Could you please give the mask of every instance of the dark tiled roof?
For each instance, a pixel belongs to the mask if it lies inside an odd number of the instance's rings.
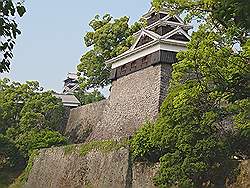
[[[62,99],[63,105],[69,107],[75,107],[80,106],[80,102],[79,101],[74,95],[60,94],[54,94],[55,97]]]

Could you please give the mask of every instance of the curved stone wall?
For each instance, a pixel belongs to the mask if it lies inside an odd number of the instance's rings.
[[[103,111],[107,103],[107,100],[103,100],[98,102],[82,106],[82,107],[75,108],[70,110],[70,112],[68,122],[66,127],[64,131],[64,133],[69,139],[71,143],[83,143],[92,131],[94,126],[95,127],[102,118],[103,112]]]
[[[172,65],[170,64],[157,64],[159,65],[151,66],[139,71],[120,78],[112,82],[112,86],[110,96],[106,106],[103,113],[103,117],[101,121],[94,127],[93,131],[88,139],[89,140],[115,139],[119,139],[123,137],[130,137],[141,125],[147,121],[151,121],[155,120],[159,112],[160,106],[162,102],[166,95],[167,88],[171,77]]]

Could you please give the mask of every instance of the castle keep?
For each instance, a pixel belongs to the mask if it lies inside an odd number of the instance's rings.
[[[131,136],[144,122],[155,120],[159,112],[161,104],[166,96],[172,69],[172,64],[176,62],[176,53],[185,49],[186,43],[191,39],[187,32],[192,27],[185,24],[179,16],[170,16],[164,7],[160,12],[156,12],[153,7],[142,17],[147,20],[148,26],[135,34],[135,42],[129,50],[122,54],[106,62],[112,69],[110,78],[112,82],[110,97],[105,101],[80,107],[72,110],[66,132],[73,137],[77,137],[76,143],[82,142],[87,135],[87,141],[95,140],[118,139]]]

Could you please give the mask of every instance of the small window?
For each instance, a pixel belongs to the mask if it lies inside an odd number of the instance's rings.
[[[141,64],[142,68],[147,67],[148,61],[148,56],[146,56],[142,58],[142,66]]]
[[[126,70],[126,65],[122,65],[121,70],[122,71]]]
[[[146,56],[142,58],[142,62],[144,63],[147,62],[148,58],[148,56]]]
[[[122,75],[126,74],[126,69],[127,69],[126,65],[122,65],[124,66],[121,66],[121,73]]]
[[[134,70],[136,69],[136,61],[132,61],[134,62],[131,62],[131,69]]]

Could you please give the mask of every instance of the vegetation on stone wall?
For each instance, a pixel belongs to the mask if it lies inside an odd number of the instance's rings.
[[[62,103],[60,100],[53,96],[51,92],[42,92],[38,82],[26,82],[24,85],[16,82],[11,82],[7,79],[4,79],[0,81],[0,175],[6,171],[17,166],[25,166],[31,154],[34,150],[54,146],[58,146],[66,144],[67,142],[66,138],[59,133],[64,111]]]
[[[124,147],[128,147],[128,140],[126,139],[119,141],[112,140],[108,140],[92,141],[88,143],[76,145],[68,145],[64,147],[64,154],[67,155],[76,152],[81,156],[85,156],[86,155],[90,152],[94,150],[99,151],[105,154],[110,152],[119,150],[119,149]]]
[[[233,156],[241,158],[248,158],[250,154],[249,91],[249,78],[250,40],[247,36],[250,28],[249,4],[247,0],[153,0],[154,5],[159,8],[167,1],[169,9],[176,13],[188,11],[187,19],[198,18],[205,21],[193,35],[187,50],[178,54],[179,62],[174,65],[173,78],[168,96],[162,106],[160,116],[154,124],[148,123],[140,129],[131,141],[132,153],[136,160],[147,160],[153,162],[160,162],[160,169],[155,179],[155,184],[161,187],[168,187],[175,185],[182,187],[198,187],[216,185],[220,173],[229,164]],[[62,122],[63,108],[61,101],[53,96],[51,92],[41,92],[38,82],[29,82],[22,84],[4,79],[0,81],[0,187],[7,178],[11,169],[28,165],[14,186],[18,186],[26,181],[36,155],[32,153],[38,149],[67,144],[67,139],[58,132],[59,128]],[[81,61],[77,68],[80,75],[80,85],[84,92],[75,94],[83,104],[101,100],[103,96],[98,92],[86,93],[87,89],[102,87],[109,84],[110,67],[103,62],[128,50],[133,41],[132,35],[144,26],[144,22],[140,21],[129,27],[129,17],[114,19],[109,15],[105,15],[102,19],[98,15],[89,23],[93,31],[87,33],[84,39],[86,46],[92,48],[82,56]],[[3,55],[0,64],[0,72],[8,71],[16,36],[20,33],[13,17],[25,15],[25,8],[20,2],[14,5],[12,0],[2,0],[0,4],[0,20],[4,24],[0,25],[0,36],[5,40],[0,45],[0,50]],[[127,143],[120,143],[113,141],[96,141],[81,146],[78,153],[83,156],[94,149],[106,152],[113,151],[125,146]],[[71,153],[76,146],[65,146],[65,154]],[[233,49],[236,44],[241,47]]]
[[[81,105],[84,105],[100,101],[104,99],[105,99],[105,98],[100,91],[96,90],[92,91],[93,92],[88,92],[81,90],[74,93],[74,94],[76,98],[80,101]]]
[[[187,51],[180,52],[178,55],[179,62],[173,66],[173,77],[167,98],[161,108],[160,116],[155,124],[147,124],[138,131],[131,141],[132,150],[134,158],[138,160],[148,160],[152,162],[160,162],[160,169],[158,174],[155,178],[155,184],[161,187],[170,187],[174,185],[181,187],[186,187],[219,186],[217,175],[221,174],[224,167],[228,165],[233,156],[237,156],[240,158],[248,158],[250,155],[249,150],[250,146],[249,95],[249,77],[250,41],[247,37],[249,29],[249,18],[244,17],[248,13],[242,12],[248,6],[247,1],[233,1],[237,4],[230,5],[227,1],[187,1],[171,0],[161,1],[155,0],[154,3],[165,2],[173,3],[167,5],[174,11],[179,11],[188,10],[190,18],[200,17],[204,22],[199,28],[198,31],[193,33],[192,38],[187,47]],[[227,10],[221,8],[234,8],[235,14],[230,14]],[[240,49],[234,48],[236,44],[242,47]]]
[[[90,152],[95,149],[96,150],[100,151],[104,153],[107,153],[112,151],[116,151],[123,147],[126,147],[128,144],[127,140],[119,141],[109,140],[106,140],[102,141],[93,141],[89,143],[85,144],[80,147],[80,155],[83,156],[84,156]]]
[[[84,41],[87,47],[91,47],[91,49],[82,55],[81,59],[81,63],[77,67],[79,75],[81,75],[79,79],[81,88],[87,90],[91,88],[96,88],[103,87],[110,84],[109,75],[110,77],[110,66],[107,66],[104,62],[110,59],[119,55],[129,49],[133,42],[132,34],[138,31],[146,24],[141,20],[129,27],[129,18],[125,16],[118,19],[113,19],[111,15],[107,14],[101,18],[98,14],[89,24],[93,31],[87,33],[84,38]]]

